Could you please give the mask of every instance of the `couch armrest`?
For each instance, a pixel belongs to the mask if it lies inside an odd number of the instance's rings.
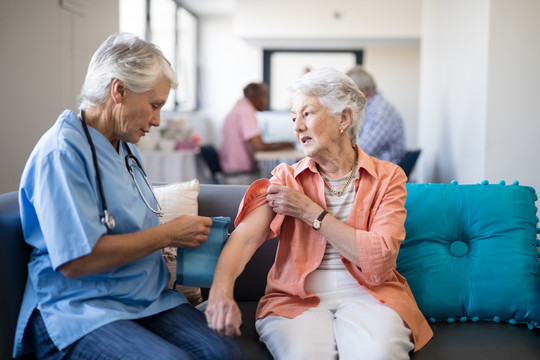
[[[0,296],[0,359],[10,359],[13,345],[14,333],[19,310],[25,287],[27,275],[27,265],[29,258],[30,248],[24,241],[21,226],[18,202],[18,193],[16,191],[0,195],[0,232],[1,236],[0,247],[0,287],[4,296]]]

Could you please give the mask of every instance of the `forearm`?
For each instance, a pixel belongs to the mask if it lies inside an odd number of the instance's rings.
[[[58,270],[62,272],[67,278],[75,278],[99,274],[114,270],[152,253],[166,246],[167,242],[167,233],[163,227],[159,226],[135,233],[116,235],[104,235],[100,238],[90,254],[81,257],[73,260],[60,266]]]
[[[229,238],[221,254],[217,264],[212,286],[210,293],[219,289],[232,297],[235,279],[240,275],[255,252],[261,245],[265,241],[269,231],[269,226],[273,213],[267,204],[253,210],[238,226]]]
[[[107,272],[128,264],[165,247],[194,248],[207,240],[212,222],[211,218],[198,216],[182,215],[161,225],[134,233],[115,235],[104,235],[98,240],[91,253],[73,260],[62,265],[58,268],[65,276],[73,278],[98,274]]]
[[[272,150],[287,149],[294,148],[294,144],[290,142],[283,141],[281,142],[277,142],[267,143],[267,149],[265,150]]]
[[[356,243],[356,229],[340,221],[330,214],[327,214],[323,219],[321,227],[318,231],[340,254],[359,267],[360,265]],[[283,194],[280,196],[272,195],[268,197],[270,203],[274,207],[274,211],[298,218],[311,227],[314,221],[321,213],[324,209],[320,206],[304,195],[299,195],[295,192],[282,188]],[[278,191],[277,188],[271,192]],[[284,194],[289,192],[289,196]]]
[[[257,151],[267,151],[283,149],[290,148],[294,148],[294,143],[290,142],[283,141],[281,142],[275,142],[267,143],[263,141],[262,136],[259,135],[249,139],[249,141],[252,147]]]
[[[397,166],[393,181],[384,189],[381,201],[376,204],[369,213],[362,217],[357,219],[361,224],[355,232],[355,239],[360,268],[365,277],[366,281],[376,283],[386,278],[396,268],[396,261],[401,243],[405,237],[405,231],[404,224],[406,216],[406,211],[404,205],[406,198],[405,175]]]
[[[265,241],[269,231],[269,226],[274,214],[268,205],[265,204],[256,208],[246,215],[231,235],[219,258],[210,292],[206,314],[209,327],[218,333],[225,336],[240,335],[241,313],[233,295],[234,283],[257,248]]]
[[[214,293],[218,291],[229,297],[233,297],[234,284],[237,278],[242,272],[254,251],[252,251],[244,247],[244,242],[233,233],[229,239],[221,254],[217,264],[213,281],[210,291],[210,297]]]
[[[361,266],[358,254],[358,249],[356,243],[356,229],[340,221],[328,213],[323,220],[321,227],[319,231],[324,238],[344,257],[352,263],[361,268]]]

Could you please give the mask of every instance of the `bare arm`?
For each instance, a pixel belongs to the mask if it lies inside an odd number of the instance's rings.
[[[265,143],[262,138],[263,137],[259,135],[249,139],[249,141],[252,147],[257,151],[267,151],[285,149],[290,149],[294,148],[294,143],[290,142],[282,141],[284,142],[279,142]]]
[[[68,278],[74,278],[98,274],[113,270],[168,246],[190,248],[198,247],[202,243],[206,241],[212,222],[211,218],[197,216],[183,215],[159,226],[134,233],[117,235],[104,235],[100,238],[90,254],[75,259],[60,266],[59,271]]]
[[[206,315],[209,326],[218,333],[225,336],[240,335],[241,314],[233,296],[234,285],[235,281],[255,252],[266,239],[271,221],[275,214],[268,205],[264,204],[254,210],[246,216],[231,235],[226,244],[219,258],[210,292]]]

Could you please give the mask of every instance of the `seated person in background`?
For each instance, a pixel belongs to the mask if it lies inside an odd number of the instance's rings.
[[[170,64],[156,46],[127,33],[113,34],[99,47],[91,60],[80,97],[79,114],[69,110],[64,111],[36,145],[25,167],[20,184],[19,197],[21,220],[24,239],[32,248],[28,269],[28,278],[17,326],[14,356],[19,356],[31,348],[39,359],[246,359],[241,349],[232,339],[219,336],[207,326],[205,315],[190,304],[182,293],[167,288],[170,275],[160,249],[166,247],[195,248],[207,240],[212,222],[211,218],[182,215],[160,226],[158,215],[163,215],[150,186],[146,186],[140,155],[134,145],[153,127],[160,125],[160,112],[168,97],[170,89],[177,86],[176,76]]]
[[[377,90],[376,84],[372,76],[361,66],[355,66],[347,72],[347,75],[353,79],[357,86],[366,98],[365,114],[362,127],[358,136],[357,143],[361,149],[371,156],[398,164],[402,160],[406,150],[404,125],[402,118],[398,112]]]
[[[256,151],[264,151],[284,149],[293,149],[295,144],[288,142],[282,142],[264,143],[256,115],[257,111],[262,111],[266,109],[268,105],[268,89],[266,84],[262,83],[250,83],[243,89],[244,97],[238,100],[234,107],[226,117],[223,128],[223,136],[219,155],[221,168],[226,176],[226,182],[230,183],[236,181],[232,180],[236,174],[238,179],[237,183],[242,183],[241,178],[244,178],[244,183],[248,184],[258,178],[257,164],[254,155]]]
[[[332,69],[320,69],[308,73],[289,87],[293,93],[292,118],[296,140],[300,142],[306,157],[294,165],[280,164],[274,169],[272,179],[259,179],[249,187],[242,201],[234,230],[220,255],[209,296],[206,314],[209,326],[220,334],[229,336],[240,334],[241,313],[233,297],[234,282],[256,250],[265,240],[280,235],[275,261],[268,275],[265,295],[259,302],[256,315],[256,331],[275,359],[408,359],[410,351],[421,349],[432,336],[432,331],[416,303],[407,282],[396,270],[396,261],[401,243],[405,237],[405,221],[406,177],[400,166],[368,156],[356,143],[357,136],[364,110],[365,98],[352,80],[343,73]]]

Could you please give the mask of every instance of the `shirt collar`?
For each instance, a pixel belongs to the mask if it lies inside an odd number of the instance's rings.
[[[375,178],[377,178],[377,174],[375,170],[375,166],[372,158],[360,149],[358,145],[355,145],[358,152],[358,157],[357,161],[359,174],[362,168],[366,170],[369,174]],[[305,157],[299,162],[294,172],[294,176],[296,179],[298,175],[304,171],[309,170],[314,173],[318,173],[315,161],[309,157]]]

